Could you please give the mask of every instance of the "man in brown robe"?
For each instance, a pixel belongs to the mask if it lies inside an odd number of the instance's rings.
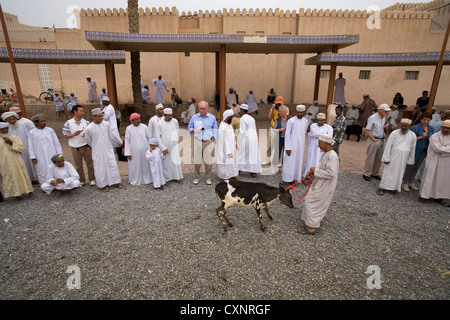
[[[362,103],[359,111],[360,113],[360,120],[362,128],[366,128],[368,118],[373,114],[377,112],[377,106],[374,100],[370,98],[369,94],[365,94],[364,93],[363,98],[364,99]]]

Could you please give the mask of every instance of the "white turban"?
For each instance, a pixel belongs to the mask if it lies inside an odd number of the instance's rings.
[[[411,124],[412,122],[412,120],[407,118],[402,118],[400,122],[403,123]]]
[[[1,114],[1,118],[5,121],[6,121],[6,119],[12,116],[15,116],[17,120],[19,118],[16,112],[5,112]]]
[[[331,145],[333,142],[333,140],[331,136],[327,134],[322,134],[320,135],[318,140],[329,144]]]
[[[0,129],[6,128],[9,127],[9,123],[7,122],[0,122]]]
[[[229,109],[227,110],[225,110],[223,114],[223,119],[227,119],[229,117],[234,115],[234,114],[233,110]]]
[[[110,101],[109,97],[107,96],[103,96],[102,99],[102,101]]]
[[[164,114],[167,115],[173,114],[173,112],[171,108],[165,108],[164,110]]]
[[[320,119],[326,119],[326,115],[323,113],[318,113],[317,116],[318,121]]]
[[[154,107],[157,109],[164,108],[163,104],[159,103]]]
[[[302,112],[306,110],[306,107],[303,105],[297,105],[296,107],[296,111],[298,112]]]

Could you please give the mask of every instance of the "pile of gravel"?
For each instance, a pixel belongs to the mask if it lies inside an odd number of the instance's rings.
[[[215,210],[221,203],[213,190],[218,178],[209,187],[202,179],[198,185],[192,185],[192,174],[186,174],[183,185],[173,183],[162,191],[154,190],[152,186],[132,186],[126,183],[125,190],[113,188],[107,193],[86,184],[74,198],[65,193],[59,200],[36,190],[37,200],[24,199],[17,205],[10,203],[1,206],[0,257],[0,299],[270,299],[449,299],[449,275],[444,272],[449,269],[449,209],[434,202],[421,204],[417,192],[376,195],[378,181],[365,182],[360,174],[344,173],[339,175],[338,186],[327,215],[316,236],[301,235],[296,231],[303,226],[300,216],[304,201],[298,202],[308,187],[299,183],[292,192],[295,208],[291,210],[277,201],[269,207],[274,220],[270,222],[263,211],[263,223],[267,228],[266,233],[259,230],[255,209],[231,207],[227,214],[234,227],[224,234]],[[381,278],[381,289],[369,289],[367,285],[371,273],[366,273],[369,266],[379,266]],[[82,288],[69,290],[67,281],[74,273],[65,272],[72,266],[79,267]],[[242,180],[263,182],[276,186],[282,178],[278,174],[271,176],[242,176]]]

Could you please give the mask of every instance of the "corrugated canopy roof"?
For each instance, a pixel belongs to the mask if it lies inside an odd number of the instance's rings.
[[[340,66],[412,66],[435,65],[439,62],[440,52],[413,52],[411,53],[323,53],[305,60],[305,65],[329,65],[333,62],[337,63]],[[444,56],[443,65],[450,65],[450,51],[447,51]]]
[[[331,52],[333,44],[340,49],[355,44],[359,42],[359,35],[269,35],[265,36],[255,35],[202,34],[168,34],[116,33],[93,31],[85,31],[86,40],[90,42],[94,48],[100,50],[105,48],[105,43],[109,43],[109,49],[131,51],[136,50],[144,52],[220,52],[220,45],[226,45],[226,49],[227,53],[260,53],[264,54],[273,53],[306,53]]]
[[[38,64],[42,63],[51,64],[104,64],[106,60],[110,61],[115,64],[125,64],[126,60],[125,55],[125,51],[117,50],[70,50],[48,49],[15,48],[14,48],[12,48],[15,63],[29,63]],[[0,47],[0,62],[9,62],[9,56],[6,47]]]

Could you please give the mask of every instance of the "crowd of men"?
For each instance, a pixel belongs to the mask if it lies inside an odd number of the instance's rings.
[[[450,177],[450,111],[445,112],[433,126],[428,125],[433,117],[431,113],[423,112],[420,116],[420,122],[411,127],[412,120],[404,118],[400,120],[400,128],[389,131],[393,110],[385,103],[375,108],[366,94],[363,103],[358,110],[353,106],[347,110],[347,119],[340,104],[334,104],[327,110],[328,116],[320,112],[317,100],[306,110],[305,105],[296,105],[294,115],[290,115],[282,97],[276,97],[269,113],[271,124],[269,131],[268,148],[270,156],[262,163],[260,156],[259,139],[255,119],[248,113],[255,112],[248,104],[231,103],[223,114],[223,120],[217,123],[216,117],[208,112],[209,106],[205,100],[198,103],[199,112],[190,115],[187,128],[193,138],[194,184],[199,184],[201,165],[205,166],[205,183],[212,184],[212,169],[215,162],[217,178],[225,180],[236,179],[246,171],[254,178],[262,172],[262,165],[270,163],[282,168],[281,179],[287,189],[299,181],[312,184],[306,198],[302,218],[305,222],[305,228],[301,233],[314,234],[325,215],[336,187],[339,168],[339,147],[342,142],[348,124],[364,119],[367,138],[367,149],[363,178],[368,181],[374,178],[381,181],[377,193],[380,197],[387,191],[394,192],[418,190],[414,183],[414,179],[421,168],[420,202],[434,199],[444,206],[449,206],[450,193],[445,183]],[[123,146],[123,154],[128,162],[128,182],[133,185],[152,185],[156,189],[161,190],[173,181],[179,184],[183,183],[183,175],[179,144],[181,140],[178,120],[173,117],[173,108],[165,108],[162,103],[155,104],[156,114],[149,120],[148,125],[141,123],[141,116],[136,113],[130,115],[130,125],[126,128],[124,142],[120,137],[114,108],[105,94],[101,101],[101,107],[92,109],[93,123],[84,119],[84,108],[78,104],[71,106],[73,117],[65,122],[62,131],[71,149],[74,165],[64,160],[61,145],[54,130],[47,127],[44,114],[35,115],[29,120],[21,117],[20,108],[14,107],[1,114],[0,131],[0,172],[3,183],[3,196],[18,202],[24,193],[34,200],[32,184],[39,184],[43,192],[60,197],[63,191],[68,191],[71,196],[75,195],[77,189],[88,183],[108,192],[110,187],[123,188],[114,149]],[[239,129],[233,128],[233,120],[239,116]],[[83,160],[88,170],[87,180],[83,167]],[[384,162],[384,169],[381,177],[379,172]],[[254,99],[250,98],[245,100],[254,103]]]

